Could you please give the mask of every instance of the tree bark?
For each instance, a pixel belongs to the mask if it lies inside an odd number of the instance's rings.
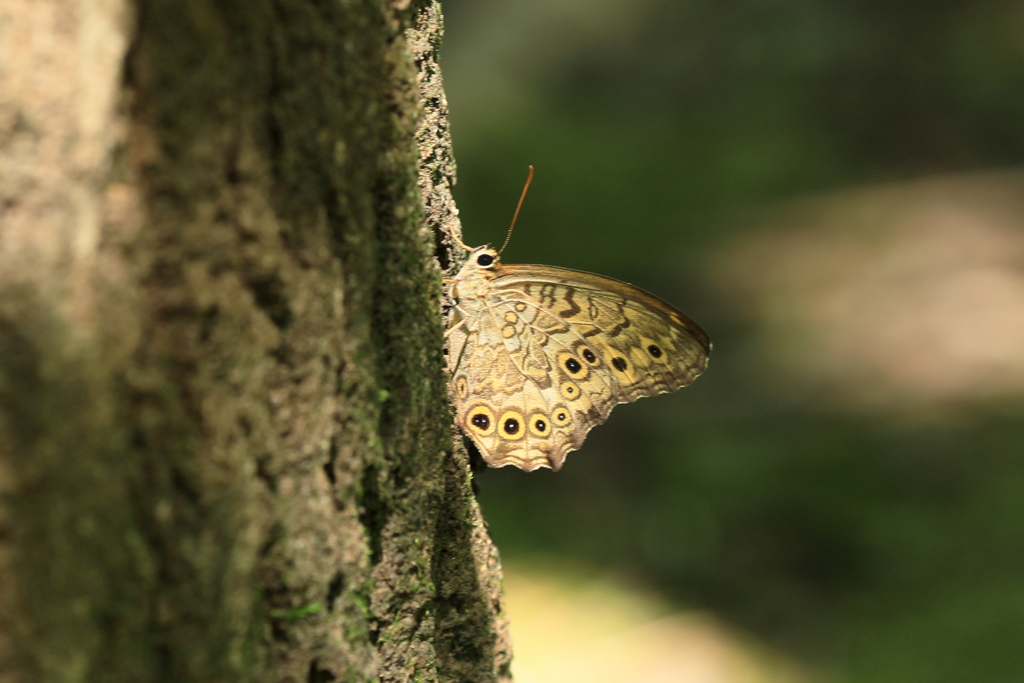
[[[460,231],[450,193],[454,172],[436,52],[441,36],[440,6],[425,0],[4,0],[0,4],[0,679],[3,683],[103,681],[496,681],[509,679],[510,652],[500,595],[500,567],[471,490],[468,459],[451,427],[443,367],[440,273],[452,262],[450,234]]]

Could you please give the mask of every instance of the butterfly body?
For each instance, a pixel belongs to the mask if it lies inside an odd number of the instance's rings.
[[[646,396],[673,391],[692,382],[706,367],[711,347],[709,338],[697,324],[665,302],[629,284],[595,274],[550,266],[501,264],[494,249],[483,247],[473,250],[465,264],[449,282],[448,296],[454,307],[448,331],[448,366],[457,423],[476,445],[490,466],[514,465],[529,472],[540,467],[561,468],[567,453],[580,447],[591,428],[604,422],[614,406]]]

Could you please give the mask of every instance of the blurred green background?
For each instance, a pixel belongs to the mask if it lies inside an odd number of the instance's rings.
[[[476,475],[485,514],[505,561],[526,562],[535,555],[560,556],[615,570],[653,587],[678,607],[706,610],[816,669],[853,682],[1024,681],[1024,179],[1024,4],[1018,1],[738,0],[447,0],[442,58],[458,172],[457,195],[467,243],[501,243],[529,163],[538,171],[504,260],[576,267],[632,282],[677,305],[706,328],[716,345],[707,374],[682,392],[617,408],[559,473],[492,469]]]

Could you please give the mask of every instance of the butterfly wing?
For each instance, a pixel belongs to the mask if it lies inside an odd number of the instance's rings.
[[[448,347],[457,419],[491,466],[515,465],[528,471],[541,467],[560,468],[567,453],[580,447],[591,428],[604,422],[615,405],[651,395],[673,391],[692,382],[706,367],[711,347],[708,337],[698,325],[662,300],[627,283],[586,272],[540,265],[503,265],[496,268],[486,299],[469,308],[464,330],[454,330]]]

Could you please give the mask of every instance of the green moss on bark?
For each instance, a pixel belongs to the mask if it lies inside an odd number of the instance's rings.
[[[60,175],[41,181],[6,214],[3,229],[57,255],[41,265],[6,254],[0,290],[0,599],[14,617],[0,621],[0,669],[31,681],[212,680],[492,681],[508,676],[508,650],[500,615],[500,569],[470,491],[468,463],[451,430],[444,372],[438,249],[453,228],[450,198],[438,204],[453,174],[433,51],[440,37],[440,9],[434,4],[280,0],[140,0],[124,7],[124,63],[104,73],[121,92],[104,125],[118,132],[92,162],[87,179]],[[25,99],[21,118],[32,124],[1,151],[39,162],[74,122],[47,119]],[[38,207],[71,206],[55,220],[32,220],[33,234],[17,232]],[[71,227],[95,218],[96,240],[75,241]],[[74,24],[54,41],[75,59]],[[30,77],[57,79],[44,65]]]

